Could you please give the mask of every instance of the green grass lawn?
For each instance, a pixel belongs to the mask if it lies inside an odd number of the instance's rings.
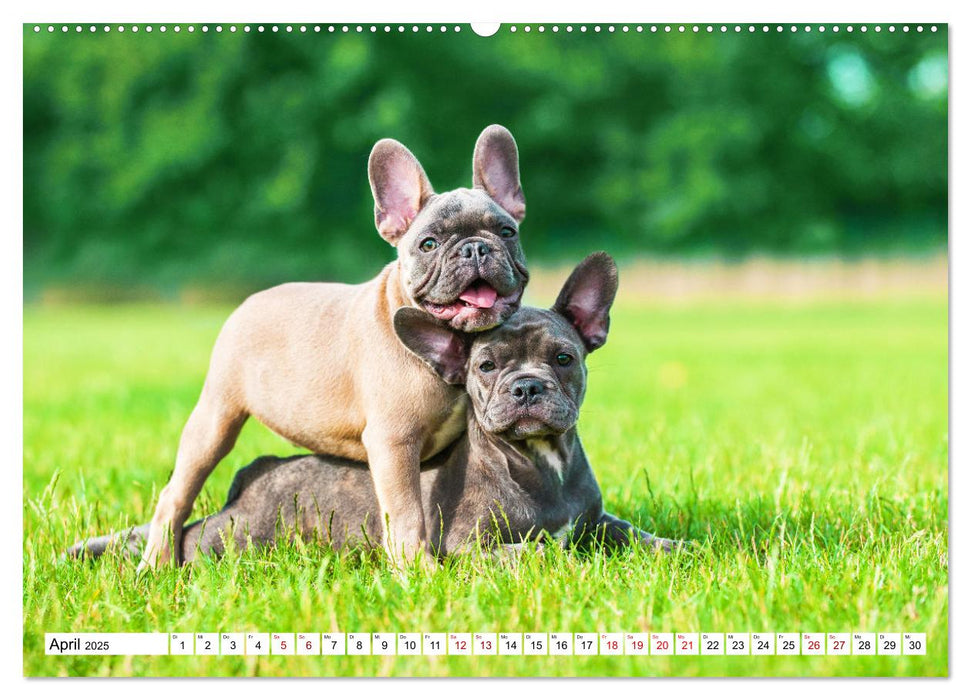
[[[59,562],[61,550],[78,538],[146,521],[173,464],[179,433],[201,387],[212,343],[229,309],[164,306],[24,309],[24,673],[32,675],[941,675],[948,673],[948,402],[947,301],[937,300],[826,302],[799,305],[710,303],[677,308],[622,302],[615,311],[609,344],[590,358],[590,385],[579,428],[610,510],[662,535],[697,541],[693,551],[665,557],[642,552],[529,554],[515,570],[462,560],[403,582],[381,560],[299,544],[136,579],[133,562],[111,557],[94,563]],[[446,631],[700,631],[927,632],[926,657],[45,657],[42,634],[55,631],[339,631],[371,632]],[[219,509],[235,469],[262,453],[289,454],[298,451],[253,422],[207,484],[196,513]]]

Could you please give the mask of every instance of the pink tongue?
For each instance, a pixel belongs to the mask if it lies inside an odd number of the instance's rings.
[[[493,307],[497,298],[497,292],[488,284],[480,280],[473,284],[460,295],[459,299],[479,308],[483,308],[488,309]]]

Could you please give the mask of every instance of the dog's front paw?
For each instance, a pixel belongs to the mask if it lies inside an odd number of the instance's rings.
[[[427,544],[419,543],[418,547],[393,549],[386,545],[385,552],[388,558],[391,569],[403,580],[408,580],[410,574],[427,573],[432,572],[437,568],[439,563],[438,559]]]
[[[654,549],[669,553],[676,551],[681,551],[688,548],[692,543],[688,541],[668,539],[654,536],[648,533],[644,533],[641,538],[641,543]]]

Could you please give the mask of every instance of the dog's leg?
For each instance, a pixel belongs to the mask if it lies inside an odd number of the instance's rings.
[[[392,438],[388,433],[368,426],[362,436],[380,508],[384,532],[384,547],[396,567],[400,568],[405,564],[417,558],[422,565],[429,565],[434,559],[428,547],[420,486],[420,441],[401,440],[400,436]]]
[[[636,527],[630,523],[608,513],[603,513],[594,526],[594,533],[598,541],[602,541],[606,544],[628,546],[633,543],[669,552],[680,547],[681,543],[677,541],[658,537]]]
[[[139,569],[150,568],[170,560],[178,561],[182,528],[206,479],[219,461],[231,450],[247,417],[247,413],[226,406],[204,388],[202,397],[190,416],[181,436],[174,470],[169,482],[161,492],[150,526],[149,534]]]
[[[73,558],[97,558],[112,550],[116,551],[125,556],[137,556],[141,554],[143,545],[148,534],[149,526],[145,525],[132,527],[125,530],[98,537],[89,538],[76,543],[65,552],[66,557]]]

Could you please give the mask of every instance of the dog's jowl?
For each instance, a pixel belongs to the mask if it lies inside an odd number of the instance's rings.
[[[386,138],[373,147],[368,166],[378,233],[397,249],[397,260],[386,266],[376,278],[364,284],[290,283],[251,296],[230,316],[217,339],[201,395],[183,431],[171,480],[162,491],[151,523],[142,566],[178,558],[183,525],[206,478],[232,447],[245,421],[251,415],[291,442],[314,451],[368,462],[378,504],[389,525],[384,534],[385,546],[396,561],[430,555],[419,480],[419,465],[458,437],[465,426],[466,395],[454,375],[437,375],[398,342],[392,320],[398,308],[413,307],[455,331],[476,333],[501,325],[518,307],[528,276],[518,230],[525,213],[516,142],[505,128],[491,125],[480,134],[473,154],[473,187],[436,194],[418,160],[402,144]]]

